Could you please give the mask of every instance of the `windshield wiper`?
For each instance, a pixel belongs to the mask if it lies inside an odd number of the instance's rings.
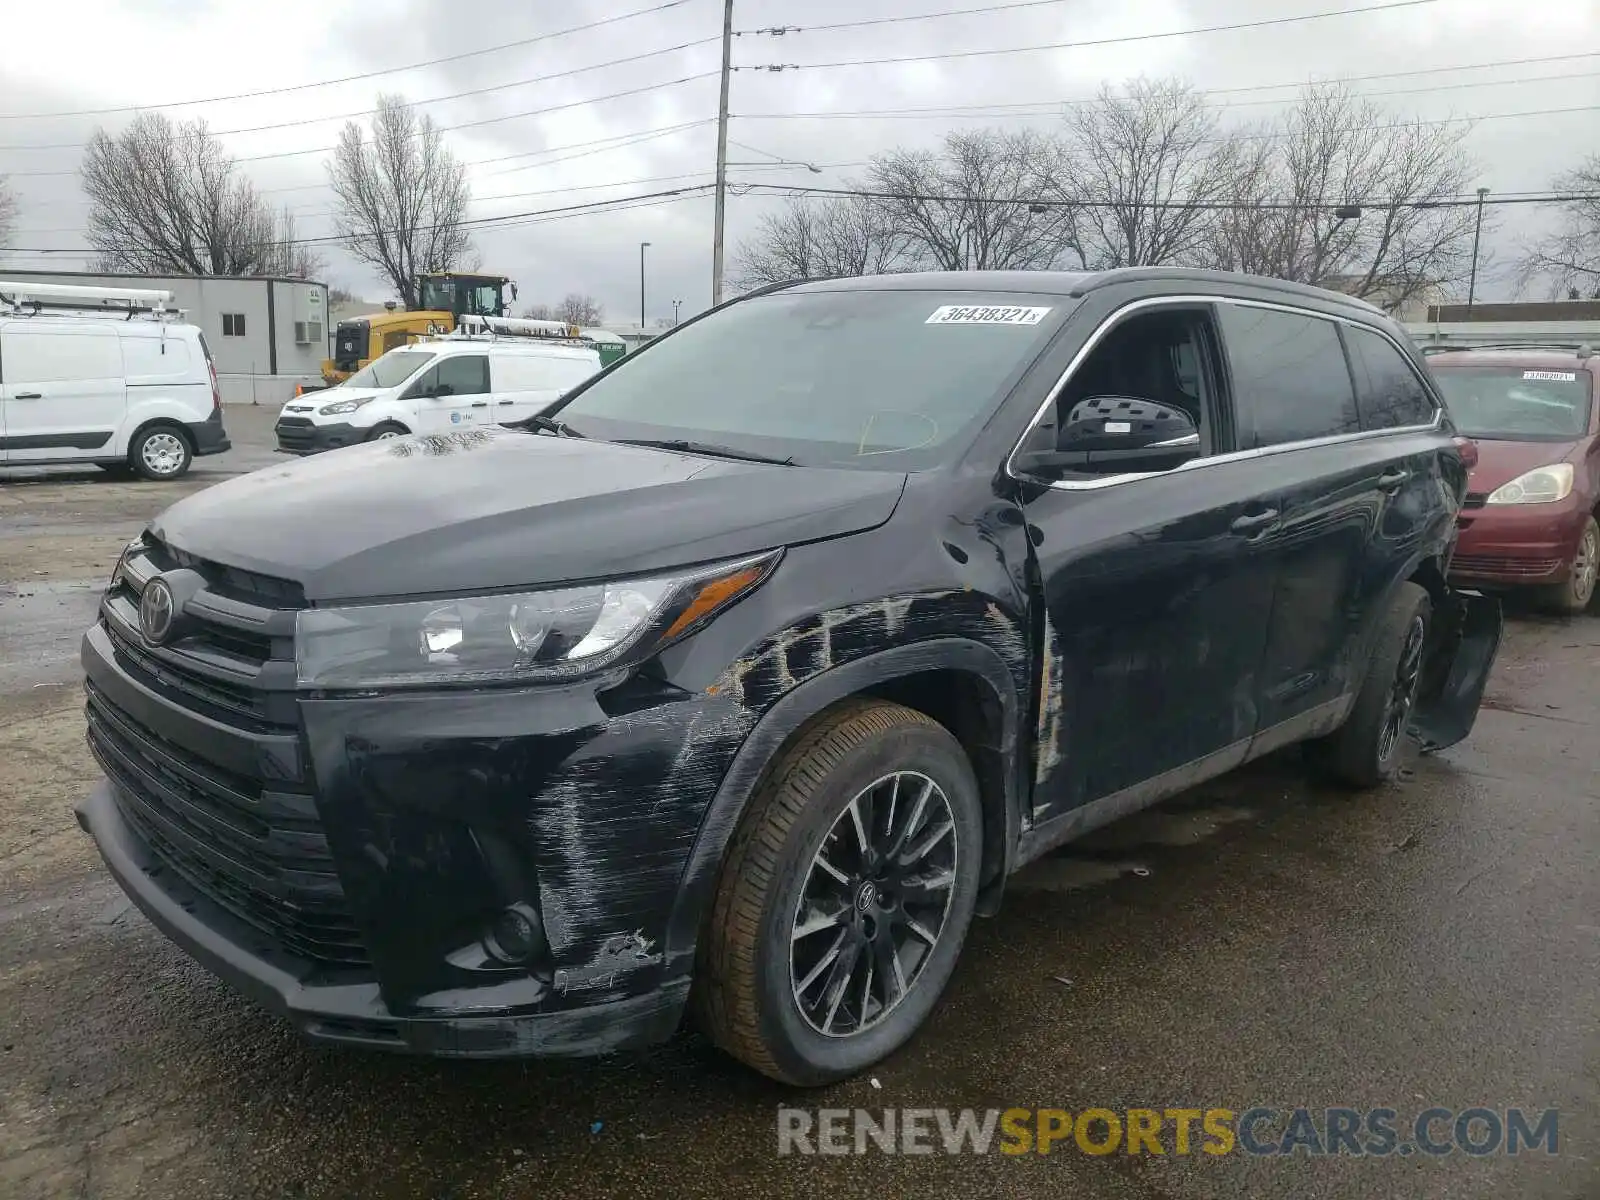
[[[565,423],[541,414],[536,414],[516,424],[532,429],[553,433],[559,436],[579,438],[585,437]]]
[[[788,466],[794,465],[793,457],[779,458],[720,444],[682,439],[608,439],[620,444],[638,446],[706,455],[738,460]]]

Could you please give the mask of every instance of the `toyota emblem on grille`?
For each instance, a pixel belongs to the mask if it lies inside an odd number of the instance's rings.
[[[175,612],[175,599],[170,587],[161,577],[155,577],[147,584],[140,601],[139,610],[141,630],[145,638],[152,644],[159,644],[171,633]]]

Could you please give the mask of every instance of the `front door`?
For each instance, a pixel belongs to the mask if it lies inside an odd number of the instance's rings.
[[[120,453],[114,439],[128,411],[120,338],[115,330],[85,319],[72,329],[37,321],[9,323],[0,335],[0,424],[4,429],[2,448],[10,465],[28,461],[112,458]]]
[[[1056,409],[1097,394],[1133,395],[1186,410],[1200,425],[1204,456],[1176,470],[1130,478],[1067,477],[1023,494],[1037,587],[1046,619],[1036,632],[1042,649],[1033,816],[1037,822],[1158,779],[1213,773],[1241,760],[1256,729],[1258,680],[1275,583],[1276,481],[1254,459],[1205,460],[1231,448],[1219,350],[1209,307],[1143,308],[1117,323],[1065,383]]]
[[[444,355],[411,385],[407,394],[416,398],[416,433],[444,433],[469,427],[493,423],[490,404],[487,356],[479,354]]]

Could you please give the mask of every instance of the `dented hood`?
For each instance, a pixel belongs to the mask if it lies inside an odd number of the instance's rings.
[[[311,601],[546,585],[659,570],[871,529],[890,518],[906,481],[899,473],[747,463],[596,441],[543,436],[494,427],[370,443],[270,467],[217,485],[172,505],[151,524],[152,533],[189,554],[301,583]]]

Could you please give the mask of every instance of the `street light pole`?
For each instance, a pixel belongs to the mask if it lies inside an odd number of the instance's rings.
[[[683,299],[675,299],[672,301],[674,312],[673,322],[674,328],[679,322],[679,312]]]
[[[1475,297],[1475,289],[1479,252],[1479,244],[1485,199],[1490,190],[1486,187],[1478,187],[1477,192],[1478,201],[1472,255],[1472,259],[1467,308],[1467,314],[1470,319]]]
[[[641,337],[644,333],[646,322],[645,260],[645,250],[652,244],[648,242],[640,242],[640,323]]]
[[[716,306],[722,299],[724,264],[724,235],[727,167],[727,155],[733,0],[725,0],[721,68],[715,180],[712,297],[712,305]]]

